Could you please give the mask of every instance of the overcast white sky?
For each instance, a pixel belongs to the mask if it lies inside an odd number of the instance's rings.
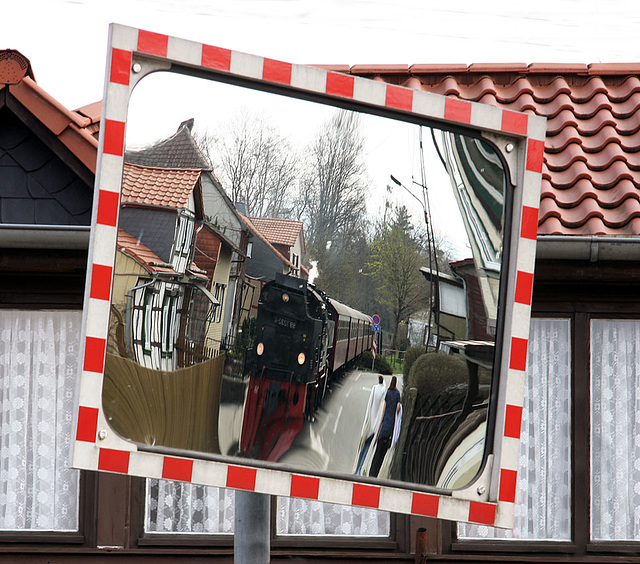
[[[546,0],[523,2],[516,0],[457,0],[437,3],[430,0],[38,0],[23,0],[5,5],[0,23],[0,48],[16,48],[30,59],[38,83],[65,106],[74,109],[101,99],[103,89],[108,23],[115,22],[236,50],[302,64],[388,64],[500,62],[640,62],[640,3],[633,0]],[[420,180],[419,170],[403,171],[398,164],[387,167],[406,184],[411,186],[411,176]],[[389,181],[386,169],[375,177],[379,194]],[[166,118],[170,128],[175,128],[186,116]],[[414,219],[420,222],[420,210],[416,203]],[[437,182],[430,190],[449,189]],[[370,209],[382,199],[374,197]]]
[[[523,2],[516,0],[452,0],[436,2],[427,0],[29,0],[3,3],[0,25],[0,48],[16,48],[30,59],[38,82],[68,108],[75,108],[101,99],[108,23],[116,22],[224,47],[297,63],[337,63],[341,64],[471,62],[603,62],[640,61],[640,3],[633,0],[544,0]]]

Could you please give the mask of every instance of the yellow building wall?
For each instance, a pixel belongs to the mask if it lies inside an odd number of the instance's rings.
[[[140,277],[149,276],[149,274],[139,263],[120,251],[116,251],[115,272],[114,278],[110,312],[109,337],[107,348],[109,353],[117,355],[126,356],[124,335],[125,327],[126,297],[129,290],[139,284]]]
[[[212,279],[211,292],[215,293],[216,284],[223,284],[225,288],[224,300],[222,304],[222,314],[219,321],[216,321],[210,324],[206,337],[206,345],[215,349],[219,349],[222,339],[223,325],[225,320],[224,313],[226,301],[233,298],[228,295],[229,278],[232,264],[232,250],[226,245],[221,244],[216,265]],[[216,314],[216,320],[219,319]]]

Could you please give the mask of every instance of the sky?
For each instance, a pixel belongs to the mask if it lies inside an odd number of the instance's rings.
[[[73,109],[100,99],[104,75],[108,22],[116,22],[223,47],[301,64],[384,64],[503,62],[627,62],[640,60],[640,42],[636,39],[640,25],[640,3],[627,0],[541,0],[534,3],[515,0],[461,0],[436,3],[431,0],[22,0],[3,4],[0,26],[0,48],[16,48],[31,60],[37,81],[43,88],[66,106]]]
[[[101,99],[104,81],[108,24],[115,22],[235,50],[300,64],[385,64],[523,62],[640,62],[640,42],[636,39],[640,24],[640,3],[626,0],[541,0],[535,3],[515,0],[461,0],[437,3],[431,0],[94,0],[22,0],[5,5],[0,23],[0,47],[17,49],[29,58],[38,84],[66,107],[74,109]],[[420,180],[420,172],[393,166],[393,174],[411,187],[413,178]],[[380,198],[373,198],[368,207],[380,205],[389,170],[376,174]],[[167,122],[175,131],[177,117]],[[414,217],[420,216],[419,205],[415,204]]]

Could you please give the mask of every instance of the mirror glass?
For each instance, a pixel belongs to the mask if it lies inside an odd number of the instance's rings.
[[[505,220],[506,177],[503,163],[490,143],[474,137],[242,87],[159,71],[138,83],[130,101],[108,349],[103,392],[104,411],[114,431],[145,449],[176,449],[228,461],[246,459],[299,472],[374,478],[448,489],[469,485],[482,466],[490,405]]]

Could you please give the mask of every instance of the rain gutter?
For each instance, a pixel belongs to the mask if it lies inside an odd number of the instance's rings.
[[[89,249],[90,226],[48,225],[20,224],[0,224],[0,247],[9,248],[70,249]]]
[[[537,259],[574,260],[587,260],[591,262],[604,261],[623,261],[640,260],[640,236],[606,236],[572,236],[550,235],[538,235],[537,240]]]

